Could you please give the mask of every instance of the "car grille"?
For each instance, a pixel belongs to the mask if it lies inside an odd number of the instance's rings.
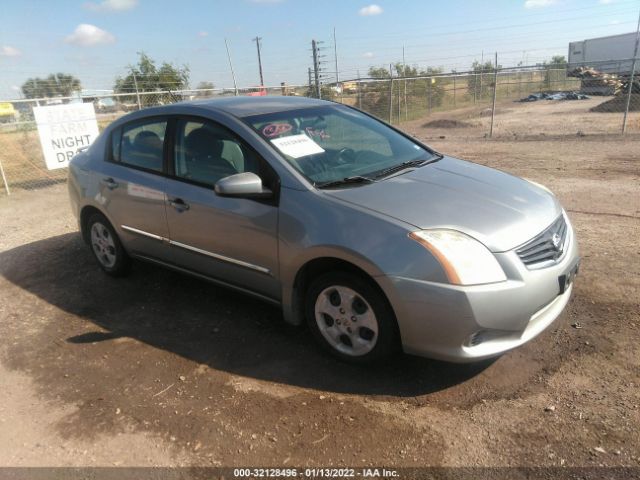
[[[555,261],[562,256],[566,242],[568,227],[563,215],[561,215],[552,225],[521,247],[515,251],[524,264],[529,267],[540,266],[544,263]]]

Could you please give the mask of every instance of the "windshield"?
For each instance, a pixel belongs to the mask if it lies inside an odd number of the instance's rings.
[[[326,106],[251,116],[245,119],[261,136],[272,144],[290,164],[316,185],[320,186],[333,182],[337,182],[354,177],[374,178],[382,172],[405,163],[432,159],[434,153],[417,144],[380,122],[353,109],[337,105]]]

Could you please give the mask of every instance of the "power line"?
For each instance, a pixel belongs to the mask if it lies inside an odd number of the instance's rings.
[[[464,34],[479,31],[501,30],[507,28],[518,28],[526,26],[574,20],[592,19],[593,15],[590,16],[557,18],[550,20],[539,22],[531,22],[524,24],[509,24],[505,26],[499,25],[497,26],[475,29],[441,33],[440,31],[450,27],[446,24],[441,24],[436,28],[428,28],[425,33],[425,28],[405,29],[394,32],[379,33],[374,35],[352,36],[348,36],[342,37],[346,40],[351,40],[367,38],[379,38],[389,36],[401,36],[406,37],[409,32],[418,31],[426,36],[433,37],[435,34],[440,35]],[[609,11],[606,14],[598,15],[598,17],[619,15],[637,11],[635,8],[629,9]],[[486,24],[486,20],[481,20],[466,22],[458,22],[450,24],[455,26],[464,25]],[[517,16],[497,18],[491,20],[509,20],[522,18],[528,15],[520,15]],[[566,10],[563,12],[569,12],[602,7],[584,7],[584,8],[572,10]],[[547,14],[557,16],[559,12],[556,11],[552,12],[543,12],[534,15]],[[621,5],[637,5],[636,1],[623,4]]]

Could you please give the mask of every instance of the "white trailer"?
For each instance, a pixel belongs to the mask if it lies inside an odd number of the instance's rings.
[[[568,71],[570,72],[574,69],[581,66],[592,67],[602,72],[616,74],[623,76],[630,75],[637,35],[635,31],[631,33],[602,37],[573,42],[569,43],[568,64]]]

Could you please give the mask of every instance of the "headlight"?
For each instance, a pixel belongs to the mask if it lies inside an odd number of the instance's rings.
[[[427,248],[436,258],[442,266],[451,284],[464,285],[484,284],[505,281],[506,275],[494,256],[483,244],[469,236],[454,230],[424,230],[410,233],[409,237]]]

